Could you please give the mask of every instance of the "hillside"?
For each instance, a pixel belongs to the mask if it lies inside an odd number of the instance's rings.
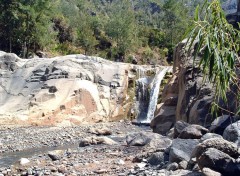
[[[125,0],[121,1],[107,0],[76,0],[68,1],[69,0],[48,1],[38,0],[35,2],[21,0],[19,1],[14,0],[10,2],[0,0],[0,9],[2,12],[0,16],[0,50],[7,52],[13,52],[22,57],[27,58],[42,50],[50,56],[65,54],[71,54],[78,53],[99,56],[113,60],[137,63],[160,64],[165,65],[167,57],[171,60],[173,47],[182,39],[186,30],[191,23],[191,17],[196,5],[201,1],[197,0],[193,1],[187,0],[180,1],[170,0]]]

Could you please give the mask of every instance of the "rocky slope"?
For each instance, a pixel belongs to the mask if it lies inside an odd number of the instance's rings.
[[[164,68],[160,66],[140,66],[122,63],[113,62],[96,57],[90,57],[82,55],[73,55],[51,58],[44,58],[22,59],[13,54],[0,52],[0,124],[23,124],[52,125],[67,125],[91,122],[108,121],[126,117],[133,103],[135,96],[135,89],[134,85],[136,80],[143,77],[151,81],[158,72]]]

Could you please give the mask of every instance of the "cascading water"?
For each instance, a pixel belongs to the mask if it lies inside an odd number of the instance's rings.
[[[151,91],[150,98],[150,104],[149,102],[147,117],[145,121],[142,122],[144,123],[150,123],[153,118],[154,118],[154,114],[156,109],[158,98],[159,91],[161,83],[163,79],[166,74],[170,69],[171,68],[167,67],[160,71],[158,73],[154,79],[153,84]]]
[[[138,122],[144,120],[146,117],[148,108],[149,100],[149,94],[148,87],[149,83],[150,83],[148,78],[141,78],[136,81],[136,102],[137,120]]]
[[[167,72],[171,72],[169,71],[173,68],[169,67],[165,67],[157,73],[154,79],[146,78],[142,78],[137,80],[137,99],[138,113],[136,123],[145,124],[149,124],[154,117],[154,113],[156,109],[158,98],[159,91],[161,83],[163,79]],[[149,87],[150,87],[150,96],[148,91]],[[149,86],[149,85],[151,85],[153,86]]]

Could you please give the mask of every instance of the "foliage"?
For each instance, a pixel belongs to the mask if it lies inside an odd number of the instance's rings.
[[[186,0],[177,1],[173,0],[112,0],[58,0],[54,1],[46,0],[0,0],[0,50],[14,52],[27,58],[29,52],[35,52],[40,49],[52,52],[68,53],[73,50],[68,48],[80,48],[85,54],[92,55],[99,55],[107,57],[109,59],[124,61],[129,56],[138,54],[138,49],[144,47],[153,51],[157,60],[164,60],[166,56],[163,54],[155,55],[157,50],[161,51],[166,47],[168,51],[168,55],[171,55],[172,49],[182,38],[182,35],[189,25],[188,21],[192,13],[191,8],[201,1],[199,0],[192,1]],[[147,60],[143,54],[141,60]]]
[[[202,55],[199,65],[202,69],[206,79],[213,83],[215,90],[215,103],[213,101],[212,112],[216,110],[218,106],[219,99],[222,98],[226,103],[227,99],[226,94],[232,84],[237,84],[236,71],[236,62],[238,62],[239,42],[240,32],[232,27],[225,18],[225,16],[220,4],[219,0],[213,0],[211,3],[206,0],[204,5],[201,9],[197,8],[195,13],[194,24],[189,36],[188,44],[190,49],[195,41],[198,41],[196,46],[195,59],[199,53]],[[202,13],[204,14],[202,19]]]

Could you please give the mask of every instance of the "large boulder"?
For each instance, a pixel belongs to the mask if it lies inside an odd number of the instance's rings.
[[[231,124],[237,121],[238,118],[239,120],[239,117],[237,116],[221,115],[223,116],[218,117],[215,119],[214,120],[211,124],[210,128],[209,129],[210,131],[216,133],[220,135],[223,135],[224,130]]]
[[[199,167],[202,169],[205,167],[209,167],[209,168],[221,173],[224,175],[239,175],[240,173],[240,169],[235,162],[235,160],[227,154],[221,151],[214,148],[209,148],[204,152],[202,153],[200,157],[197,158],[197,162]]]
[[[208,132],[208,129],[205,128],[199,125],[190,125],[188,126],[182,130],[183,131],[179,134],[178,138],[185,139],[199,139],[205,134]]]
[[[195,139],[174,139],[170,148],[169,157],[169,161],[172,162],[176,162],[178,163],[184,160],[187,161],[189,161],[191,157],[191,154],[195,147],[199,144],[199,140]]]
[[[209,139],[216,138],[222,138],[220,139],[224,138],[220,135],[213,133],[207,133],[201,137],[200,142],[202,142]]]
[[[231,157],[234,158],[238,158],[240,154],[238,150],[238,148],[235,144],[223,139],[219,138],[211,138],[213,139],[208,139],[197,145],[193,151],[191,155],[192,158],[199,158],[202,154],[203,153],[209,148],[214,148],[220,151],[225,153]]]
[[[151,165],[155,165],[166,164],[164,163],[168,162],[169,156],[164,152],[155,152],[157,153],[153,153],[147,160],[149,164],[150,163]]]
[[[224,131],[223,136],[223,138],[234,143],[240,147],[240,121],[238,121],[234,123],[229,125]]]
[[[154,132],[157,133],[164,135],[174,126],[175,120],[175,116],[176,108],[173,106],[162,106],[160,111],[151,122],[150,125]]]
[[[155,133],[146,132],[142,132],[140,133],[136,133],[130,134],[126,136],[126,141],[127,145],[132,146],[145,146],[143,147],[147,150],[154,150],[158,149],[159,150],[168,148],[171,145],[172,141],[166,137]]]
[[[189,126],[189,124],[183,121],[177,121],[175,124],[174,129],[174,133],[173,137],[176,138],[177,138],[182,131],[187,127]]]

